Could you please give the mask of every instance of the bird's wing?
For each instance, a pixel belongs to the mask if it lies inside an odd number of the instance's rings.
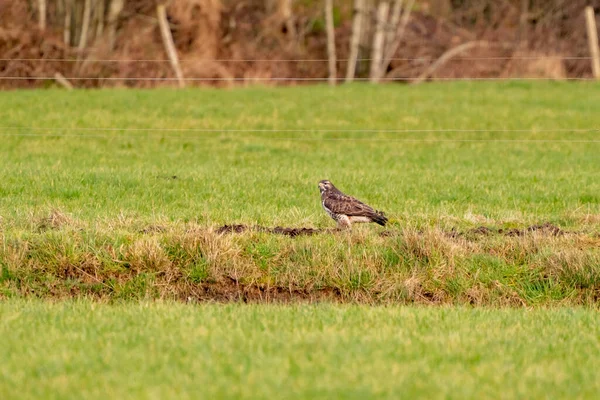
[[[336,214],[341,214],[351,216],[369,216],[373,214],[377,214],[375,210],[369,206],[354,198],[353,197],[341,194],[332,194],[327,196],[323,202],[324,206],[332,212]]]

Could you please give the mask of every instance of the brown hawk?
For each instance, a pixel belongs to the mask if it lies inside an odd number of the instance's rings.
[[[346,195],[340,191],[328,180],[323,180],[319,182],[319,187],[321,195],[322,205],[327,214],[338,223],[338,228],[351,228],[352,223],[365,223],[374,222],[384,227],[388,220],[384,213],[376,210],[353,197]]]

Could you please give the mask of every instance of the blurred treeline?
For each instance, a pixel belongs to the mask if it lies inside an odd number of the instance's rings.
[[[174,84],[173,80],[160,80],[176,76],[160,26],[157,7],[166,6],[166,19],[180,68],[187,85],[227,85],[257,81],[268,83],[270,78],[324,78],[328,77],[325,0],[0,0],[0,85],[5,88],[43,86],[56,83],[48,78],[60,75],[80,87],[117,86],[145,87]],[[353,64],[354,76],[359,79],[373,78],[373,56],[377,59],[378,78],[401,81],[442,78],[470,78],[535,77],[557,79],[592,76],[583,9],[589,5],[594,6],[600,26],[600,0],[332,0],[337,76],[343,79],[347,76],[354,32],[357,60]],[[381,55],[377,57],[377,30],[382,28]],[[292,79],[288,81],[273,80],[279,84],[299,83]],[[360,31],[356,32],[356,18],[361,15]],[[443,63],[433,64],[443,55],[448,56]],[[152,80],[139,80],[144,77],[159,78]]]

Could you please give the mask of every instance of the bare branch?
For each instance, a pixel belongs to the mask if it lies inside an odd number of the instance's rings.
[[[96,29],[96,40],[101,37],[104,31],[104,24],[105,4],[105,0],[97,0],[96,9],[96,18],[97,22]]]
[[[85,0],[84,6],[83,19],[80,38],[78,48],[80,52],[84,50],[86,46],[87,42],[87,38],[89,29],[91,12],[91,0]]]
[[[385,34],[385,29],[389,8],[389,2],[383,2],[379,4],[377,12],[377,18],[376,31],[374,36],[371,60],[370,77],[370,82],[378,82],[381,75],[382,58],[384,46]]]
[[[46,29],[47,9],[47,5],[46,0],[38,0],[39,16],[38,25],[40,30],[44,30]]]
[[[109,8],[107,22],[108,22],[109,40],[109,47],[111,50],[114,49],[116,38],[116,27],[119,15],[123,9],[124,5],[124,0],[112,0]]]
[[[400,23],[397,29],[396,37],[392,43],[388,45],[386,53],[381,66],[381,72],[386,71],[395,53],[396,53],[404,35],[405,30],[408,24],[409,20],[415,0],[409,0],[405,9]]]
[[[490,43],[487,41],[472,41],[460,45],[453,48],[447,51],[441,56],[432,64],[418,77],[411,83],[418,84],[424,81],[435,72],[435,71],[453,58],[457,56],[466,51],[476,47],[489,47]]]
[[[362,24],[364,5],[365,4],[364,0],[355,0],[354,19],[353,17],[352,33],[350,45],[350,52],[348,61],[347,70],[345,81],[350,82],[354,79],[356,68],[356,64],[358,56],[358,52],[361,34]]]
[[[65,45],[69,46],[71,41],[71,25],[73,5],[73,0],[65,0],[65,16],[64,23],[63,38]]]
[[[61,73],[57,72],[54,75],[54,77],[57,82],[58,83],[66,89],[69,90],[73,90],[73,86],[72,85]]]
[[[395,0],[392,11],[390,17],[389,29],[387,31],[386,43],[386,47],[385,54],[387,55],[390,50],[391,45],[393,44],[400,20],[402,10],[402,6],[403,0]]]
[[[329,84],[333,86],[336,84],[337,77],[336,68],[336,60],[335,37],[333,15],[333,7],[332,0],[325,0],[325,15],[326,19],[327,41],[328,56],[329,78]]]
[[[166,5],[163,3],[157,5],[157,16],[163,42],[172,67],[178,80],[179,87],[183,88],[185,85],[176,50],[167,18]]]

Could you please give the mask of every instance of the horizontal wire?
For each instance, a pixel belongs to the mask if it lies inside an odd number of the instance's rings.
[[[257,136],[253,137],[246,137],[242,139],[259,139],[285,141],[345,141],[350,142],[355,141],[366,142],[370,141],[377,142],[395,142],[418,143],[512,143],[577,143],[600,144],[600,140],[568,139],[405,139],[383,138],[353,138],[349,137],[343,138],[305,138],[283,137],[272,137]],[[217,137],[213,136],[196,136],[166,135],[156,136],[122,135],[116,136],[93,134],[47,134],[25,133],[11,133],[0,135],[5,136],[52,138],[62,137],[75,138],[98,138],[109,139],[128,138],[181,139],[200,139],[204,140],[217,139],[229,139],[229,137],[221,136]],[[234,139],[240,139],[239,137]]]
[[[74,81],[87,80],[118,81],[177,81],[220,82],[250,82],[263,81],[267,82],[272,81],[309,81],[313,82],[320,81],[325,82],[330,80],[330,78],[283,77],[261,78],[186,78],[181,79],[174,77],[76,77],[65,77],[65,79]],[[428,79],[435,81],[550,81],[553,79],[547,78],[537,78],[517,77],[513,78],[485,77],[433,77]],[[0,80],[55,80],[55,77],[45,77],[0,76]],[[418,79],[418,77],[384,77],[377,80],[380,81],[401,81]],[[575,77],[566,77],[559,79],[565,81],[595,81],[595,78]],[[353,81],[370,81],[370,78],[354,78]],[[345,78],[335,78],[336,81],[345,81]]]
[[[504,57],[455,57],[450,60],[470,61],[485,60],[495,61],[502,60],[531,60],[544,59],[581,60],[591,60],[593,57],[585,56],[530,56],[514,57],[506,56]],[[180,62],[274,62],[328,62],[328,59],[181,59]],[[167,59],[85,59],[85,63],[94,62],[110,62],[121,63],[144,62],[149,62],[166,63],[171,61]],[[83,62],[79,59],[61,58],[0,58],[0,61],[36,61],[59,62]],[[390,61],[434,61],[438,58],[426,57],[402,57],[398,58],[391,58]],[[372,58],[361,58],[356,60],[357,62],[364,61],[372,61]],[[346,57],[336,61],[350,61]]]
[[[378,129],[364,128],[348,129],[332,128],[290,129],[286,128],[282,129],[273,128],[243,129],[213,128],[137,128],[99,127],[95,128],[87,127],[29,127],[7,126],[0,126],[0,131],[5,130],[51,130],[72,131],[76,130],[83,131],[129,131],[152,132],[188,132],[211,133],[274,133],[278,132],[293,133],[404,133],[449,133],[453,132],[462,133],[547,133],[570,132],[600,132],[600,128],[558,128],[546,129],[542,128],[518,129],[458,129],[449,128],[439,129]]]

